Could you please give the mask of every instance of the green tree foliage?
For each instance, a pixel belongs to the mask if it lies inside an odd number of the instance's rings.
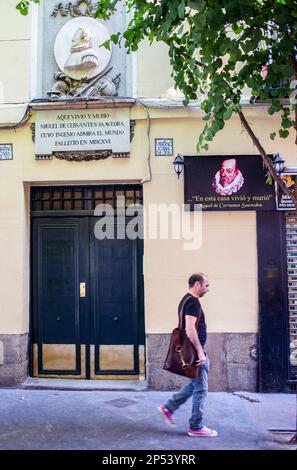
[[[30,3],[31,2],[33,1],[36,4],[40,4],[40,0],[22,0],[16,5],[16,9],[19,10],[22,15],[27,15],[29,11]]]
[[[207,142],[212,140],[234,113],[242,112],[241,101],[243,91],[247,86],[251,91],[251,105],[257,100],[269,103],[268,114],[281,113],[281,126],[277,130],[280,137],[284,138],[288,137],[290,128],[296,127],[296,102],[287,100],[290,96],[297,97],[293,90],[296,86],[297,72],[297,0],[165,0],[153,1],[127,0],[127,6],[131,13],[132,18],[122,38],[117,34],[111,38],[115,43],[124,42],[128,52],[135,51],[143,39],[148,38],[150,42],[159,41],[168,44],[173,77],[177,86],[184,92],[186,105],[191,100],[202,98],[203,118],[206,122],[203,132],[199,137],[198,148],[208,148]],[[114,0],[101,0],[97,13],[98,18],[106,19],[112,14],[118,2]],[[271,133],[271,139],[275,138],[276,133]]]
[[[161,41],[168,45],[173,77],[176,84],[185,94],[185,106],[191,100],[202,98],[202,109],[204,113],[205,127],[199,138],[198,147],[208,149],[208,144],[223,127],[232,114],[241,111],[241,100],[244,87],[251,88],[251,105],[258,99],[269,104],[268,114],[281,113],[281,125],[277,132],[282,139],[288,137],[290,128],[296,127],[296,104],[293,99],[289,102],[285,99],[291,96],[296,99],[295,89],[297,76],[297,0],[128,0],[126,4],[132,18],[123,36],[116,34],[112,35],[112,41],[117,44],[124,40],[128,52],[136,51],[143,39],[148,38],[150,42]],[[104,20],[108,19],[117,7],[118,0],[100,0],[96,17]],[[23,0],[16,6],[22,14],[27,14],[31,1],[38,4],[40,0]],[[274,140],[276,131],[269,136]]]
[[[116,44],[124,43],[128,52],[136,51],[143,39],[162,42],[168,45],[173,77],[177,87],[185,94],[184,105],[188,104],[190,100],[200,99],[206,125],[198,139],[197,150],[208,149],[208,144],[225,125],[234,113],[238,114],[242,124],[260,153],[273,178],[277,181],[285,193],[289,195],[287,188],[276,174],[270,160],[244,115],[241,102],[244,89],[248,87],[251,91],[250,103],[254,104],[258,100],[269,104],[267,109],[270,116],[278,112],[281,119],[279,128],[269,135],[273,140],[278,132],[280,138],[287,138],[294,127],[297,132],[297,0],[125,0],[131,19],[123,35],[118,33],[112,35],[111,40]],[[119,0],[100,0],[95,17],[107,21],[115,10]],[[21,12],[26,15],[31,1],[39,4],[39,0],[24,0],[17,5]]]

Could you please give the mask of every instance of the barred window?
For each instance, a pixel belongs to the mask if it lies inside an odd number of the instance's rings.
[[[125,209],[133,204],[142,204],[143,200],[142,185],[124,185],[116,184],[114,185],[88,186],[72,186],[42,187],[31,187],[31,211],[83,211],[85,210],[94,211],[98,204],[110,204],[115,211],[117,207],[117,199],[120,195],[125,198]]]

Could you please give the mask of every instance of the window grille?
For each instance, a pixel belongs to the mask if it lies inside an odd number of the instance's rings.
[[[142,185],[119,185],[81,186],[68,186],[46,187],[31,187],[31,211],[94,211],[98,204],[109,204],[115,211],[117,208],[117,198],[122,195],[125,199],[125,209],[132,205],[141,205],[143,201]]]

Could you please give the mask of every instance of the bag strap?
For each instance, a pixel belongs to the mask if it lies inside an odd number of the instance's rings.
[[[191,297],[187,297],[184,301],[180,309],[179,314],[179,319],[178,328],[181,329],[182,329],[183,312],[186,304],[190,298]],[[202,309],[200,306],[200,311],[197,318],[195,326],[198,331],[199,324],[202,314]]]

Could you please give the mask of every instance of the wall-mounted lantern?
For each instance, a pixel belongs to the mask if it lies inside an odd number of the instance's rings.
[[[174,168],[175,171],[179,179],[180,174],[183,172],[184,164],[184,160],[183,158],[179,153],[175,158],[173,162]]]
[[[284,172],[285,166],[285,161],[283,160],[282,159],[279,153],[277,153],[273,156],[273,160],[272,161],[276,172],[278,176],[282,174]]]

